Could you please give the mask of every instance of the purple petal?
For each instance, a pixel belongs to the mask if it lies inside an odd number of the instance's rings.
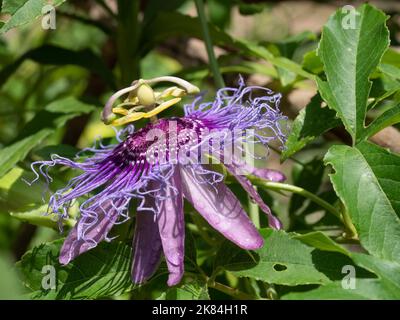
[[[84,217],[80,219],[71,231],[64,242],[60,252],[59,261],[64,266],[81,254],[95,247],[100,241],[104,240],[110,230],[118,218],[119,214],[110,200],[106,205],[103,205],[103,210],[98,210],[95,218]],[[83,237],[78,237],[78,234],[82,234],[79,229],[84,229]]]
[[[278,230],[282,229],[282,225],[279,219],[272,215],[270,208],[264,202],[259,194],[249,180],[245,177],[236,173],[237,172],[234,166],[230,165],[226,165],[227,170],[233,175],[234,175],[236,179],[241,185],[248,193],[252,199],[256,202],[261,209],[263,211],[267,214],[268,218],[269,225],[270,227]]]
[[[243,209],[239,201],[226,185],[221,182],[215,183],[212,185],[209,183],[198,183],[201,179],[196,172],[188,167],[181,167],[181,172],[184,196],[191,202],[194,207],[208,222],[211,226],[223,234],[227,238],[239,246],[244,249],[252,250],[257,249],[263,246],[263,240]]]
[[[165,197],[156,199],[159,205],[159,210],[157,216],[159,232],[166,261],[169,272],[169,277],[167,283],[170,286],[176,285],[181,281],[184,271],[184,246],[185,232],[184,223],[183,200],[179,170],[175,169],[170,182],[174,187],[169,186],[165,191]]]
[[[249,173],[260,178],[269,180],[275,182],[282,182],[286,180],[286,176],[281,172],[277,170],[264,168],[251,168],[249,165]]]
[[[137,211],[136,218],[135,234],[133,242],[133,253],[132,276],[132,281],[137,284],[140,284],[144,282],[153,275],[154,271],[156,270],[160,260],[162,250],[161,241],[158,228],[158,225],[155,220],[154,212],[147,210],[140,211]],[[145,198],[146,206],[153,205],[154,207],[154,201],[152,197]]]
[[[250,174],[260,178],[269,180],[275,182],[282,182],[286,180],[286,176],[281,172],[277,170],[264,168],[256,168],[242,161],[238,161],[235,159],[236,160],[231,160],[232,162],[231,168],[232,174],[239,175],[245,175]]]

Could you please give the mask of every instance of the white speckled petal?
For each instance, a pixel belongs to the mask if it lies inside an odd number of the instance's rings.
[[[258,232],[243,209],[239,201],[229,188],[222,182],[212,185],[208,183],[198,184],[201,179],[195,171],[187,167],[182,166],[181,169],[182,184],[184,196],[191,202],[194,207],[208,222],[211,226],[223,234],[227,238],[239,246],[244,249],[252,250],[257,249],[263,246],[263,239]]]

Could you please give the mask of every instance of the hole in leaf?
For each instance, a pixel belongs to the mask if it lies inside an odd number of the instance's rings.
[[[279,271],[283,271],[287,269],[288,268],[284,265],[280,264],[276,264],[273,266],[274,270]]]

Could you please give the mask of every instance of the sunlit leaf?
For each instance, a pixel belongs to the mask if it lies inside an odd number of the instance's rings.
[[[13,28],[23,25],[32,21],[43,15],[42,11],[43,7],[49,4],[47,0],[19,0],[21,1],[4,0],[2,11],[3,12],[11,14],[10,19],[2,26],[0,30],[0,34],[4,33]],[[56,7],[66,1],[64,0],[52,0],[52,6]]]
[[[335,109],[354,141],[359,141],[363,131],[367,107],[367,101],[371,87],[369,77],[378,65],[382,56],[389,44],[389,33],[385,23],[388,17],[381,11],[369,5],[365,4],[359,8],[355,14],[355,25],[344,28],[343,23],[344,16],[348,14],[340,9],[331,17],[323,29],[322,36],[319,46],[318,54],[323,62],[327,81],[317,79],[318,89],[330,108]]]
[[[391,261],[400,261],[400,220],[398,214],[400,214],[399,188],[400,184],[400,158],[384,149],[367,142],[363,142],[356,147],[342,146],[337,145],[330,148],[325,157],[325,163],[333,165],[334,173],[330,177],[336,192],[344,204],[357,230],[362,245],[370,253],[377,257]]]
[[[348,300],[364,300],[379,299],[377,300],[386,299],[395,299],[396,297],[388,292],[385,286],[378,279],[356,279],[354,288],[348,288],[342,285],[342,281],[336,281],[314,290],[303,292],[296,292],[287,294],[281,297],[282,300],[325,300],[329,299]]]
[[[239,277],[248,277],[276,284],[287,285],[292,286],[304,284],[325,284],[338,279],[342,278],[341,270],[343,265],[352,263],[350,259],[346,256],[335,252],[326,252],[318,250],[306,245],[289,234],[282,231],[276,231],[268,229],[261,232],[265,240],[263,248],[251,252],[240,249],[229,242],[222,246],[216,258],[215,267],[219,266]]]

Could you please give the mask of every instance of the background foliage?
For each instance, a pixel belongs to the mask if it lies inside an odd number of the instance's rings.
[[[206,5],[208,27],[217,56],[219,73],[210,71],[203,31],[193,2],[184,0],[52,1],[56,14],[56,29],[44,30],[42,26],[44,0],[2,0],[1,6],[0,41],[0,298],[43,299],[227,299],[400,299],[400,136],[399,132],[400,106],[399,5],[394,2],[378,1],[373,5],[355,3],[357,12],[340,7],[333,1],[296,2],[207,0]],[[64,233],[60,234],[52,215],[45,215],[47,195],[43,184],[26,185],[22,179],[31,180],[30,162],[49,158],[53,152],[71,158],[78,150],[91,145],[98,135],[108,143],[113,142],[114,131],[100,122],[100,109],[112,92],[136,79],[169,74],[186,78],[213,95],[220,72],[229,86],[235,85],[239,72],[248,83],[266,86],[283,94],[282,110],[291,120],[291,130],[283,152],[273,146],[268,162],[258,164],[282,169],[288,177],[286,185],[253,179],[264,199],[284,222],[284,232],[266,228],[267,222],[261,216],[260,227],[266,245],[261,249],[251,253],[240,249],[212,230],[192,208],[186,207],[187,236],[184,279],[178,287],[166,287],[166,266],[162,264],[156,275],[145,285],[135,286],[130,282],[131,242],[135,211],[130,222],[113,229],[119,237],[84,254],[65,267],[60,266],[57,259]],[[43,289],[43,265],[53,265],[56,269],[56,289]],[[53,171],[52,190],[63,184],[75,173],[61,168]],[[231,188],[249,211],[257,211],[237,183],[228,178]],[[356,280],[354,289],[346,289],[346,267],[354,266]],[[74,206],[65,225],[66,232],[73,224],[79,212]],[[182,114],[181,106],[166,111],[165,115]],[[312,21],[307,25],[294,25],[293,21]]]

